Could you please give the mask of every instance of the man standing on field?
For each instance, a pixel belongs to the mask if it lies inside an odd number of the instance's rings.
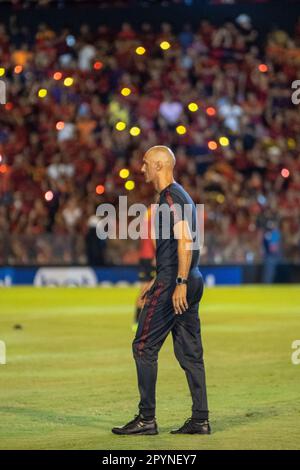
[[[133,420],[121,427],[112,428],[112,433],[125,435],[142,434],[152,435],[159,433],[155,416],[155,395],[157,375],[157,361],[159,351],[169,333],[172,332],[175,355],[186,374],[192,400],[192,416],[178,429],[170,432],[176,434],[210,434],[204,364],[198,310],[203,291],[203,278],[198,268],[199,256],[199,247],[195,245],[193,236],[197,231],[196,210],[194,202],[182,187],[174,181],[173,171],[175,164],[174,154],[167,146],[156,146],[149,149],[144,156],[142,169],[146,182],[152,183],[159,194],[159,201],[155,216],[156,246],[156,278],[147,285],[141,295],[145,305],[140,314],[137,332],[133,344],[133,354],[135,358],[140,396],[139,413]],[[163,208],[167,207],[169,213],[167,218]],[[188,206],[190,217],[184,217]],[[169,237],[163,236],[169,232]]]

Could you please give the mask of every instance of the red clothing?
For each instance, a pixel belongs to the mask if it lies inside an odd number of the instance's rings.
[[[143,222],[142,229],[142,233],[148,235],[147,238],[141,238],[140,243],[139,257],[145,259],[153,259],[155,255],[155,251],[154,240],[151,239],[151,231],[152,226],[151,213],[151,208],[149,207],[144,217]]]

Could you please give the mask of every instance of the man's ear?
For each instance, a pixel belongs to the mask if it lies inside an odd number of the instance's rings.
[[[157,171],[160,171],[162,168],[162,162],[158,161],[156,162],[155,163],[155,167]]]

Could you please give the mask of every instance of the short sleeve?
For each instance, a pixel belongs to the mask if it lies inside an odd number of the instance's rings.
[[[183,197],[173,191],[167,190],[165,196],[167,202],[171,211],[172,216],[174,225],[180,221],[184,220],[185,208],[186,202]]]

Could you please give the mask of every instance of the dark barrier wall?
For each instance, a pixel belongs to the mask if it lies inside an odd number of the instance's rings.
[[[181,27],[186,21],[197,26],[202,19],[208,19],[216,24],[221,24],[228,20],[232,20],[242,13],[247,13],[252,19],[255,26],[262,34],[266,33],[275,26],[292,31],[300,13],[300,4],[289,0],[281,1],[274,1],[264,4],[210,5],[206,2],[198,0],[193,2],[191,6],[175,5],[166,7],[160,6],[138,6],[126,8],[100,8],[97,2],[84,2],[84,5],[77,4],[72,6],[72,2],[67,2],[65,8],[59,8],[52,6],[45,8],[32,8],[25,10],[17,10],[6,4],[0,6],[0,22],[8,23],[10,15],[16,15],[18,23],[28,25],[34,34],[37,24],[45,22],[54,28],[70,27],[75,32],[81,24],[87,22],[92,28],[105,23],[117,28],[125,21],[129,21],[138,28],[143,21],[150,22],[158,29],[161,23],[165,21],[171,22],[176,29]]]
[[[26,285],[45,286],[88,286],[120,284],[128,285],[138,282],[138,266],[130,266],[97,267],[81,266],[56,266],[22,267],[4,266],[0,268],[0,286]],[[263,265],[225,265],[219,266],[213,265],[209,265],[199,267],[202,273],[206,284],[210,286],[217,285],[235,285],[259,283],[263,280]],[[274,279],[274,283],[300,283],[300,265],[286,264],[280,264],[277,267]]]

